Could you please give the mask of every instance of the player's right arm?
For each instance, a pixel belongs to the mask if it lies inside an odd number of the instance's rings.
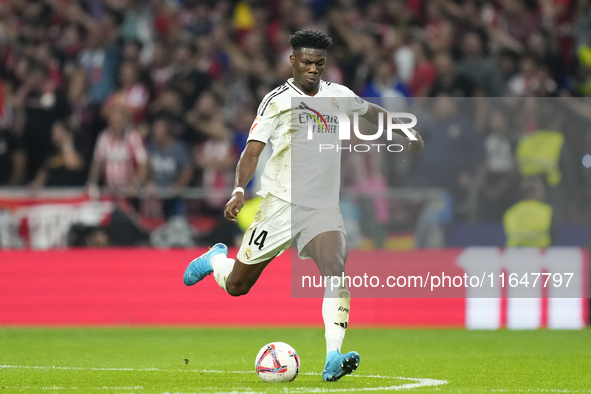
[[[255,140],[250,140],[242,153],[237,165],[236,174],[235,188],[240,187],[244,189],[254,175],[257,167],[259,157],[265,146],[265,143]],[[236,222],[236,216],[245,204],[243,192],[235,192],[225,207],[225,219],[231,222]]]
[[[265,96],[257,111],[257,115],[250,129],[249,135],[246,147],[242,153],[237,166],[236,173],[235,188],[239,187],[244,189],[255,173],[259,157],[267,142],[271,137],[272,132],[277,129],[279,116],[277,116],[277,104],[273,105],[269,105],[283,90],[282,85]],[[234,192],[230,200],[226,205],[224,213],[225,219],[231,222],[236,222],[236,217],[238,213],[244,205],[244,194],[241,192]]]

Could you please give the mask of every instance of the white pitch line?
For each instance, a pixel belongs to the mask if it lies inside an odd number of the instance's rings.
[[[17,389],[25,389],[48,390],[76,390],[82,388],[76,387],[70,387],[50,386],[46,387],[38,386],[2,386],[6,388]],[[101,386],[103,387],[97,387],[91,388],[94,390],[132,390],[143,389],[143,386],[118,387]]]
[[[364,378],[409,380],[414,382],[400,385],[356,388],[284,388],[284,392],[313,393],[343,392],[358,391],[404,390],[422,387],[443,385],[449,383],[444,380],[402,377],[393,377],[378,375],[362,375],[357,374],[349,376]],[[241,373],[255,373],[252,371],[232,371],[210,370],[168,370],[156,368],[107,368],[85,367],[44,366],[0,365],[0,369],[29,369],[52,370],[76,370],[99,371],[147,371],[170,372],[190,372],[213,373],[230,373],[234,374]],[[264,394],[268,391],[258,392],[252,391],[248,388],[245,388],[246,391],[238,391],[224,392],[214,391],[211,393],[220,394]],[[302,374],[309,375],[321,375],[318,373],[309,372]],[[44,387],[40,389],[53,389]],[[120,389],[129,389],[127,388],[117,388]]]
[[[353,374],[349,377],[408,380],[415,382],[400,385],[358,388],[292,388],[284,387],[280,390],[278,386],[276,392],[280,391],[287,393],[295,392],[300,393],[318,393],[364,391],[376,391],[412,389],[422,387],[437,386],[449,383],[444,380],[404,377],[394,377],[379,375],[365,375]],[[0,365],[0,369],[29,369],[52,370],[76,370],[99,371],[137,371],[178,372],[193,373],[197,372],[204,373],[223,373],[242,374],[253,373],[253,371],[233,371],[211,370],[201,370],[183,369],[171,370],[155,368],[114,368],[46,366]],[[459,389],[458,392],[466,391],[475,392],[495,392],[499,393],[508,392],[553,393],[591,393],[591,390],[580,389],[576,390],[560,389],[477,389],[464,390]],[[9,388],[22,389],[58,390],[73,389],[78,389],[78,387],[63,387],[53,386],[49,387],[31,386],[9,386]],[[214,391],[208,392],[212,394],[268,394],[268,391],[253,391],[249,388],[244,388],[244,391],[230,391],[226,392]],[[111,387],[103,386],[92,388],[96,390],[106,389],[113,390],[132,390],[143,389],[143,386],[121,387]],[[177,392],[171,393],[162,393],[165,394],[205,394],[204,392],[196,393]],[[309,372],[302,373],[300,374],[317,376],[321,373]],[[206,389],[216,390],[212,387]]]
[[[549,393],[591,393],[591,390],[579,389],[572,390],[566,389],[469,389],[471,390],[457,389],[458,392],[464,391],[475,392],[491,392],[495,393],[514,392]]]
[[[92,367],[74,367],[52,366],[30,366],[8,365],[0,365],[0,369],[37,369],[48,370],[52,369],[59,370],[75,370],[98,371],[148,371],[171,372],[194,372],[217,373],[221,373],[225,371],[209,370],[167,370],[156,368],[110,368],[106,367],[102,368]],[[246,371],[233,371],[233,373],[246,373]]]

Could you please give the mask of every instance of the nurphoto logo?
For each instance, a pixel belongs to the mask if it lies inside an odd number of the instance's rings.
[[[311,108],[307,107],[300,115],[299,122],[307,124],[307,140],[313,140],[315,133],[338,133],[339,141],[344,141],[351,140],[351,120],[344,111],[331,111],[330,113],[322,114]],[[399,112],[378,113],[378,126],[377,131],[373,134],[362,134],[359,129],[359,117],[357,113],[353,113],[353,130],[354,134],[359,140],[366,141],[374,141],[380,139],[385,131],[387,141],[392,141],[393,135],[395,130],[400,130],[410,141],[414,141],[418,140],[411,130],[417,123],[417,117],[411,113]],[[352,144],[348,146],[343,146],[323,143],[319,145],[319,152],[328,151],[340,151],[345,150],[351,152],[364,152],[385,150],[394,153],[403,151],[403,146],[399,144],[371,143]],[[411,121],[405,124],[402,119],[408,119]]]

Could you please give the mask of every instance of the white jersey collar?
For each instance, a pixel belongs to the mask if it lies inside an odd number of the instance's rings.
[[[287,85],[289,86],[301,95],[304,96],[313,97],[315,96],[309,96],[303,92],[295,85],[294,80],[293,78],[289,78],[287,81]],[[319,90],[317,94],[321,92],[323,90],[323,86],[325,82],[322,80],[320,80],[319,85]]]

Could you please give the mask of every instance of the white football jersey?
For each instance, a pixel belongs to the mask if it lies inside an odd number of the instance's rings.
[[[368,104],[347,87],[334,83],[321,81],[318,93],[314,96],[308,96],[295,86],[292,77],[284,84],[275,89],[265,96],[258,109],[256,118],[251,127],[248,141],[254,140],[266,143],[270,140],[273,152],[264,169],[261,181],[261,190],[257,193],[263,197],[270,193],[293,204],[315,208],[331,207],[338,206],[340,183],[340,150],[336,148],[341,146],[338,130],[338,121],[335,112],[343,113],[350,117],[356,113],[360,116],[367,112]],[[314,126],[309,131],[308,122]],[[321,144],[326,149],[320,149]]]

